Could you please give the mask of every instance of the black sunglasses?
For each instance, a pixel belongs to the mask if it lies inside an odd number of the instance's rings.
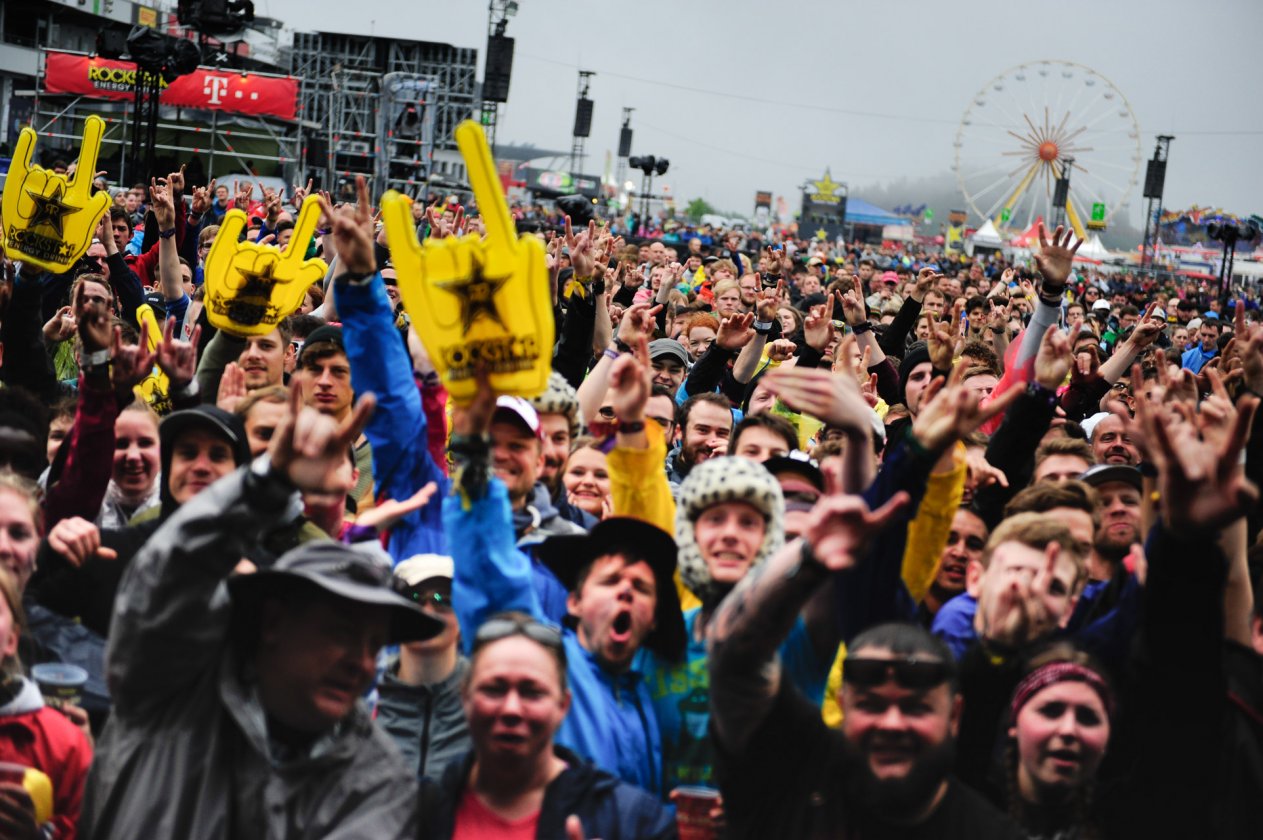
[[[844,682],[860,688],[875,688],[893,680],[899,686],[907,689],[922,690],[937,686],[947,681],[951,674],[951,667],[942,661],[910,658],[886,659],[848,657],[844,660],[843,673]]]
[[[505,638],[520,635],[546,647],[564,653],[561,632],[558,628],[530,619],[521,619],[505,616],[491,618],[482,624],[475,635],[474,649]]]

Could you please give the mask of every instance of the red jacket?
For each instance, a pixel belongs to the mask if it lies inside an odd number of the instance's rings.
[[[16,697],[0,709],[0,760],[38,769],[45,773],[52,782],[54,797],[52,822],[56,829],[58,840],[73,840],[76,834],[84,786],[92,758],[92,748],[83,732],[58,711],[44,705],[38,688],[33,681],[23,679],[23,686]]]

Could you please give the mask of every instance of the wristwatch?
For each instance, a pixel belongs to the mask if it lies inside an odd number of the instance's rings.
[[[766,335],[770,333],[773,327],[774,321],[763,321],[755,320],[753,323],[753,328],[756,333],[762,335]]]
[[[857,335],[871,331],[873,326],[870,320],[865,320],[851,327],[852,332]]]

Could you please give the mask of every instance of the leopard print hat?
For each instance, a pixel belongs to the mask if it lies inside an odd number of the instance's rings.
[[[720,457],[705,461],[692,469],[679,488],[676,519],[676,540],[678,547],[678,566],[683,583],[706,605],[714,607],[727,593],[729,587],[714,583],[695,537],[694,523],[705,509],[719,503],[737,501],[750,503],[763,514],[767,522],[764,540],[751,565],[763,564],[784,542],[783,518],[784,502],[779,482],[760,464],[743,457]]]
[[[543,392],[529,401],[539,414],[564,414],[569,418],[571,438],[579,437],[581,429],[579,418],[579,406],[577,392],[559,372],[553,371],[550,375],[547,387]]]

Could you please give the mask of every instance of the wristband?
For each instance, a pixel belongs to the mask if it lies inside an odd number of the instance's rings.
[[[827,567],[823,565],[816,555],[809,542],[803,538],[801,545],[798,561],[785,577],[789,579],[800,579],[820,576],[828,571]]]
[[[160,239],[169,239],[174,236],[176,232],[176,228],[173,227],[167,230],[161,230],[157,233]]]
[[[613,360],[617,360],[621,354],[614,348],[610,347],[605,349],[603,353],[604,356]]]
[[[449,440],[449,450],[453,455],[476,456],[485,456],[490,450],[488,438],[484,435],[452,434]]]
[[[335,282],[346,282],[358,284],[362,284],[367,280],[375,275],[375,270],[368,273],[347,271],[335,277]]]
[[[172,391],[170,395],[173,399],[190,400],[197,397],[200,392],[200,387],[197,379],[193,377],[190,381],[180,388]]]
[[[771,332],[774,322],[772,321],[761,321],[755,320],[753,323],[753,328],[756,333],[762,335],[766,335]]]
[[[82,355],[80,367],[89,368],[104,366],[109,364],[111,360],[111,352],[107,349]]]
[[[1028,386],[1027,393],[1034,398],[1041,400],[1047,403],[1049,407],[1054,407],[1057,403],[1057,397],[1055,389],[1049,389],[1036,381],[1031,381]]]
[[[613,346],[620,353],[631,353],[632,349],[628,344],[617,337],[615,337],[613,341]]]
[[[851,327],[852,332],[857,335],[871,331],[873,326],[870,320],[865,320]]]

